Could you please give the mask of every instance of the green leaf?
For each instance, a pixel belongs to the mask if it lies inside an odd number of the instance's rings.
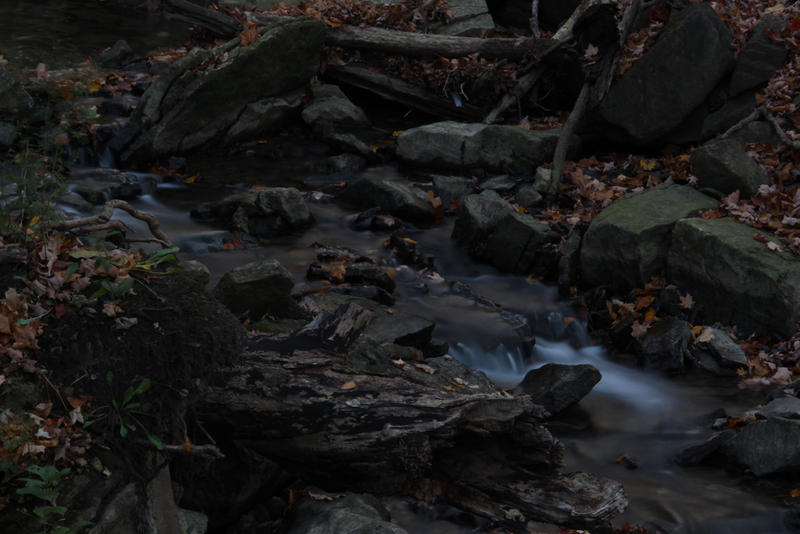
[[[147,432],[147,436],[150,442],[160,451],[164,449],[164,447],[163,443],[159,438],[152,434],[148,433]]]
[[[150,387],[151,385],[151,380],[148,378],[144,378],[140,383],[136,389],[137,390],[133,393],[137,395],[145,393]]]
[[[59,492],[54,489],[47,490],[42,487],[24,487],[16,490],[16,494],[25,495],[27,494],[32,495],[42,500],[50,502],[57,497]]]
[[[114,375],[112,371],[108,371],[106,375],[106,380],[108,385],[111,386],[113,381]]]
[[[39,517],[42,518],[49,514],[55,514],[59,515],[63,517],[67,511],[67,508],[62,506],[38,506],[33,509],[33,513]]]
[[[124,393],[122,401],[122,406],[125,407],[125,406],[128,402],[135,394],[135,392],[132,386],[128,387]]]
[[[79,264],[75,262],[71,264],[70,265],[65,272],[64,277],[64,281],[66,281],[70,279],[72,275],[73,275],[77,272],[79,268]]]
[[[122,438],[126,438],[128,434],[128,428],[124,425],[126,424],[121,424],[120,427],[120,435]]]

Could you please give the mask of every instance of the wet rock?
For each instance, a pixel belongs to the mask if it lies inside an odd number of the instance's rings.
[[[791,335],[800,316],[800,261],[788,251],[771,251],[761,242],[752,237],[757,234],[784,247],[770,235],[728,218],[714,220],[686,219],[675,224],[668,256],[668,269],[670,280],[689,293],[702,308],[706,323],[737,324],[746,335],[753,331]]]
[[[315,347],[318,343],[325,347],[341,351],[345,350],[353,343],[369,324],[374,317],[373,313],[363,307],[351,302],[342,303],[333,313],[321,312],[309,323],[296,333],[295,338],[299,341],[307,340],[312,341],[308,348]]]
[[[578,284],[580,273],[580,251],[582,236],[588,225],[582,222],[577,224],[570,232],[567,237],[564,248],[558,261],[558,286],[563,291]]]
[[[750,143],[769,144],[776,145],[782,142],[772,124],[766,121],[751,121],[738,130],[733,133],[730,138],[739,140],[743,143]]]
[[[494,30],[495,25],[486,3],[485,0],[452,0],[448,4],[451,13],[453,17],[448,23],[440,26],[435,29],[435,33],[450,35],[471,36],[478,37],[482,36],[487,32]]]
[[[551,363],[528,372],[522,382],[514,389],[514,393],[531,395],[535,402],[545,408],[551,415],[555,415],[578,402],[591,391],[601,378],[601,374],[594,366],[586,364],[574,365],[566,365]]]
[[[669,316],[652,325],[642,340],[641,347],[643,360],[646,367],[666,371],[677,371],[683,368],[685,354],[692,336],[690,323]]]
[[[616,201],[593,220],[584,236],[580,254],[580,265],[584,283],[591,285],[606,285],[625,290],[635,287],[641,287],[653,276],[665,269],[673,226],[679,220],[717,206],[716,200],[686,186],[671,184],[659,186],[639,193],[629,194]]]
[[[351,102],[338,86],[328,84],[312,87],[312,100],[302,112],[302,117],[306,124],[312,125],[319,120],[327,120],[334,124],[353,125],[369,125],[369,120],[363,110]]]
[[[366,166],[367,162],[364,158],[358,155],[346,153],[328,157],[326,160],[330,173],[354,173],[360,171]]]
[[[691,156],[692,171],[698,178],[700,187],[709,187],[726,194],[739,190],[743,197],[750,197],[756,193],[761,184],[770,184],[771,180],[765,172],[746,152],[742,142],[735,139],[723,139],[710,142],[694,150]]]
[[[677,464],[684,467],[698,465],[702,463],[721,448],[726,442],[733,438],[737,433],[733,430],[726,430],[716,434],[703,442],[691,445],[686,447],[676,454],[675,459]]]
[[[551,160],[559,135],[559,130],[533,131],[511,126],[476,123],[467,124],[447,121],[427,125],[407,130],[397,138],[397,154],[404,161],[414,166],[460,170],[480,167],[490,171],[509,172],[529,172],[543,163]],[[577,149],[579,142],[577,138],[571,141],[571,149]]]
[[[527,274],[533,269],[540,253],[540,247],[549,241],[553,241],[554,237],[549,227],[545,224],[537,221],[530,215],[513,211],[506,214],[499,222],[487,238],[484,256],[491,263],[502,270],[514,273]]]
[[[757,24],[739,56],[731,78],[730,91],[732,95],[736,95],[746,90],[754,88],[766,82],[784,62],[788,54],[788,50],[783,42],[776,42],[766,35],[766,31],[781,33],[786,25],[786,21],[780,16],[776,14],[766,14]]]
[[[379,207],[374,207],[358,214],[351,224],[351,227],[359,231],[371,230],[378,232],[392,232],[403,228],[404,224],[402,220],[387,214]]]
[[[520,187],[515,196],[515,202],[526,209],[532,208],[540,204],[543,199],[542,194],[538,191],[534,185],[528,184]]]
[[[675,129],[708,95],[734,66],[731,32],[708,4],[694,4],[678,11],[673,9],[673,14],[656,42],[610,89],[599,108],[599,117],[613,128],[604,132],[605,137],[621,141],[628,141],[643,146],[651,144]]]
[[[791,419],[774,416],[764,420],[760,420],[749,423],[733,438],[724,444],[722,452],[735,462],[749,469],[757,476],[762,476],[777,473],[787,474],[800,469],[800,420]]]
[[[247,104],[231,126],[226,130],[224,143],[228,144],[251,138],[260,134],[268,133],[276,130],[290,121],[300,110],[306,92],[301,90],[288,93],[279,97],[266,98]]]
[[[317,71],[319,64],[319,53],[326,31],[322,21],[306,18],[279,21],[267,28],[258,40],[245,47],[226,44],[211,50],[196,48],[177,61],[148,88],[131,120],[133,128],[117,141],[125,147],[120,157],[125,163],[140,162],[161,156],[171,155],[196,149],[213,140],[221,139],[249,104],[271,97],[276,97],[295,90],[306,84]],[[220,64],[212,67],[206,65],[215,58],[224,58]]]
[[[723,330],[716,328],[712,328],[713,337],[707,344],[708,348],[711,353],[723,366],[730,367],[745,367],[747,364],[747,358],[745,353],[741,346],[731,339],[731,337]]]
[[[354,175],[350,172],[337,172],[326,175],[314,175],[306,177],[303,181],[304,187],[332,194],[334,194],[339,191],[349,182],[355,179]],[[359,157],[354,155],[354,157]]]
[[[507,175],[499,175],[480,182],[479,189],[484,190],[493,190],[500,194],[508,193],[509,192],[516,187],[517,183],[513,178]]]
[[[291,188],[276,187],[234,194],[219,201],[203,203],[191,211],[191,216],[202,220],[219,222],[257,237],[271,237],[288,233],[305,231],[313,222],[313,218],[301,193],[297,189]]]
[[[102,204],[106,201],[112,199],[130,200],[143,193],[142,184],[136,175],[115,169],[89,169],[81,171],[74,171],[70,174],[71,190],[79,195],[92,204]]]
[[[104,50],[92,59],[92,63],[101,68],[106,69],[115,69],[122,66],[133,58],[133,50],[125,40],[119,40],[112,46]]]
[[[345,271],[344,278],[346,282],[371,284],[391,293],[395,290],[395,283],[381,267],[373,263],[365,262],[351,264],[346,266]]]
[[[512,212],[512,208],[509,203],[499,198],[491,198],[486,196],[473,194],[465,197],[460,204],[456,213],[457,218],[452,232],[451,238],[468,249],[473,256],[480,257],[485,257],[486,240],[499,222],[508,214]]]
[[[775,399],[771,401],[765,406],[759,409],[758,413],[763,416],[768,418],[773,417],[780,417],[792,419],[800,419],[800,398],[792,396],[788,396]]]
[[[259,262],[253,262],[236,268],[224,275],[213,290],[214,297],[222,303],[236,315],[244,315],[256,321],[266,314],[280,318],[308,318],[308,315],[291,296],[290,292],[294,284],[291,274],[276,260],[267,260]]]
[[[12,119],[25,114],[32,109],[34,103],[32,98],[23,87],[18,77],[13,73],[0,65],[0,119]]]
[[[413,223],[426,224],[433,223],[435,214],[433,206],[418,196],[410,186],[395,180],[365,177],[352,183],[338,195],[337,199],[347,204],[362,207],[370,207],[377,206],[391,214]]]
[[[210,282],[211,274],[207,266],[200,262],[195,260],[181,261],[181,267],[184,273],[198,282],[201,286],[205,287]]]
[[[474,189],[474,185],[473,180],[459,177],[438,175],[433,175],[432,180],[435,194],[441,199],[445,209],[449,209],[454,203],[458,203],[466,196],[472,193]]]
[[[363,496],[348,493],[342,497],[331,500],[316,500],[312,498],[303,499],[294,509],[294,517],[288,530],[288,534],[407,534],[405,530],[389,521],[390,517],[384,506],[376,499],[367,495]]]

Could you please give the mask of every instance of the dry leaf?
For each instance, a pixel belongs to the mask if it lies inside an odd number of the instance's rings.
[[[776,243],[772,241],[768,241],[766,245],[769,250],[776,252],[782,252],[782,248]]]
[[[247,46],[258,40],[259,36],[257,25],[251,21],[246,21],[244,24],[244,30],[238,34],[241,36],[241,46]]]
[[[192,444],[188,436],[185,436],[182,446],[183,450],[187,452],[187,453],[191,452],[192,448]]]
[[[113,302],[106,302],[103,306],[103,314],[109,317],[114,317],[118,314],[124,311],[117,303]]]
[[[405,366],[405,362],[401,357],[400,359],[394,360],[390,360],[390,364],[391,362],[395,367],[402,368]]]
[[[414,363],[415,367],[421,371],[422,371],[428,374],[433,375],[436,371],[435,369],[430,366],[426,364],[420,363]]]
[[[702,343],[707,343],[711,341],[715,337],[712,328],[706,327],[697,338],[695,342]]]
[[[633,322],[631,330],[631,336],[638,340],[642,338],[646,333],[650,325],[646,323],[640,323],[638,320]]]
[[[787,385],[793,381],[793,377],[791,372],[788,368],[784,367],[779,367],[774,374],[770,379],[773,383],[780,385]]]
[[[340,388],[340,390],[351,390],[356,388],[356,383],[353,381],[346,381]]]
[[[796,498],[800,498],[800,489],[793,489],[790,491],[790,495],[793,499]]]
[[[690,309],[693,307],[694,303],[693,297],[688,292],[685,296],[681,296],[680,298],[680,302],[681,308],[686,309]]]

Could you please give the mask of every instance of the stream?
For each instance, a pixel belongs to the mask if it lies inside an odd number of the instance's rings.
[[[477,264],[449,239],[453,221],[447,217],[441,225],[427,230],[411,230],[404,235],[417,241],[421,252],[435,256],[437,277],[421,278],[409,268],[397,268],[397,307],[437,321],[434,337],[449,342],[451,355],[482,371],[503,387],[520,383],[527,370],[551,362],[570,364],[589,363],[600,369],[603,378],[593,391],[576,406],[552,421],[550,429],[566,446],[566,471],[583,470],[622,481],[631,505],[615,522],[615,526],[639,524],[673,533],[789,533],[783,523],[784,508],[768,480],[759,482],[715,468],[678,466],[670,459],[684,446],[710,435],[714,411],[723,408],[730,414],[739,414],[763,400],[756,392],[737,389],[734,380],[693,373],[670,377],[642,371],[624,357],[612,359],[590,339],[579,319],[565,332],[563,319],[576,313],[569,303],[559,300],[557,289],[519,276],[503,274],[490,267]],[[158,217],[164,230],[181,249],[183,258],[201,260],[212,272],[212,285],[226,272],[246,262],[270,258],[278,259],[302,284],[308,264],[315,259],[314,242],[352,248],[362,254],[391,263],[390,253],[382,247],[386,234],[351,229],[349,222],[356,216],[317,194],[309,203],[316,222],[306,233],[227,251],[222,242],[232,237],[227,231],[196,222],[187,215],[193,206],[245,186],[209,186],[213,183],[301,186],[305,170],[288,175],[285,167],[242,154],[213,162],[213,169],[191,169],[201,175],[197,184],[162,182],[160,177],[140,174],[141,181],[152,186],[131,204]],[[13,66],[58,65],[74,64],[125,37],[137,53],[162,46],[180,44],[186,35],[185,27],[132,8],[127,11],[103,2],[87,0],[6,0],[0,3],[0,51]],[[507,336],[508,328],[497,315],[445,290],[446,281],[461,281],[483,297],[526,319],[537,336],[532,354],[527,354]],[[449,533],[465,531],[443,521],[425,522],[420,516],[397,509],[394,517],[411,532]],[[385,175],[399,172],[390,166],[363,171]],[[130,226],[144,233],[143,223],[123,217]],[[633,463],[614,460],[628,454]],[[224,180],[209,179],[213,175],[226,175]]]

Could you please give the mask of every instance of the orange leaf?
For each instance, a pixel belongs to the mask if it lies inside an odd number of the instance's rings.
[[[259,36],[257,25],[251,21],[246,21],[244,24],[244,30],[238,34],[241,38],[241,46],[247,46],[258,40]]]
[[[185,438],[182,444],[182,448],[188,453],[192,451],[192,445],[190,440],[188,436],[185,436]]]
[[[654,296],[641,296],[636,299],[635,304],[635,309],[640,310],[647,307],[651,305],[655,298]]]
[[[183,180],[183,182],[187,184],[191,184],[195,182],[198,178],[198,175],[193,175]]]
[[[356,388],[356,383],[353,381],[346,381],[340,388],[340,390],[351,390]]]

